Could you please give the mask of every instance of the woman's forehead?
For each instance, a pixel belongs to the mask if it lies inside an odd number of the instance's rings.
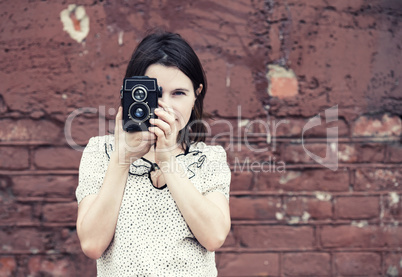
[[[159,86],[162,86],[164,90],[173,90],[179,88],[188,89],[188,90],[192,89],[192,83],[190,79],[181,71],[175,67],[169,67],[159,64],[152,64],[146,69],[145,75],[151,78],[156,78]]]

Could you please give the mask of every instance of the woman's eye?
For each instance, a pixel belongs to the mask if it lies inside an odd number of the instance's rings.
[[[182,91],[175,91],[174,90],[173,95],[184,95],[186,94]]]

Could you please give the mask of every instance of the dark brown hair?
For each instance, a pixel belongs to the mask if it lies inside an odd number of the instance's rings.
[[[150,65],[155,64],[159,64],[170,67],[176,67],[188,77],[192,82],[195,94],[201,83],[203,89],[196,97],[195,103],[189,121],[183,129],[178,134],[177,140],[183,147],[187,147],[192,143],[201,141],[205,141],[206,127],[203,122],[203,102],[207,89],[207,83],[205,73],[198,57],[190,45],[178,34],[167,32],[158,31],[150,34],[142,40],[134,51],[126,71],[125,77],[139,76],[143,76]]]

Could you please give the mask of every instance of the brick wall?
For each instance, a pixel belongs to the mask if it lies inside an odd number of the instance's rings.
[[[75,230],[76,203],[74,194],[81,152],[76,150],[85,145],[91,136],[103,134],[112,126],[122,76],[133,48],[148,28],[159,26],[181,33],[194,46],[206,69],[210,86],[205,109],[215,117],[208,140],[226,147],[232,172],[231,199],[232,228],[223,248],[216,255],[221,276],[402,276],[402,192],[402,152],[401,141],[402,91],[399,83],[401,79],[402,3],[394,0],[287,1],[261,0],[188,1],[21,1],[0,1],[0,243],[0,276],[94,276],[95,264],[81,253]],[[75,35],[63,30],[60,14],[70,3],[84,7],[70,17]]]

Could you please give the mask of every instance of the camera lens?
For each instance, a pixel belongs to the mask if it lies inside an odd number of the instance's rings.
[[[145,89],[141,87],[134,89],[132,95],[133,93],[133,98],[137,101],[142,101],[146,98],[147,94]]]
[[[150,116],[150,109],[148,105],[146,103],[142,102],[134,102],[130,107],[128,111],[129,112],[129,116],[133,121],[138,122],[143,122],[149,118]]]
[[[141,107],[137,107],[139,108],[136,108],[135,113],[134,112],[135,117],[140,118],[142,118],[143,117],[145,112],[144,111]]]

